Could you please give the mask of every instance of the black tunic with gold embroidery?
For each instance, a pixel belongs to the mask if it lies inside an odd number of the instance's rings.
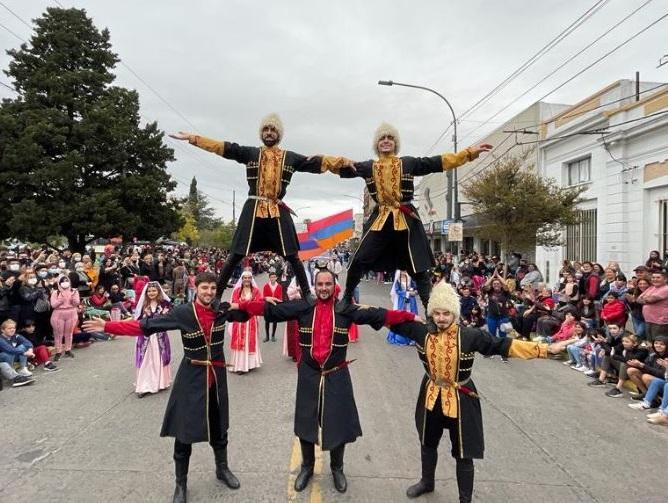
[[[233,142],[219,141],[199,136],[192,136],[189,143],[245,165],[250,198],[244,203],[230,249],[231,252],[245,256],[258,251],[272,251],[283,256],[295,254],[299,249],[297,234],[290,212],[287,207],[279,202],[284,197],[294,172],[320,173],[329,170],[335,170],[336,159],[329,157],[307,157],[294,152],[272,147],[241,146]]]
[[[227,431],[229,424],[228,397],[226,375],[227,371],[224,364],[213,367],[213,376],[219,410],[220,425],[209,425],[209,398],[208,367],[190,364],[190,360],[208,360],[224,363],[224,338],[226,321],[247,321],[248,315],[240,311],[230,311],[216,318],[212,327],[210,339],[207,344],[201,325],[198,320],[193,303],[179,305],[165,315],[141,320],[140,327],[147,334],[171,330],[180,330],[185,354],[172,385],[160,435],[174,437],[183,443],[192,443],[209,441],[211,428],[220,428],[221,433]]]
[[[360,177],[364,179],[370,195],[377,204],[364,226],[363,235],[357,251],[351,260],[351,265],[357,260],[363,262],[364,270],[372,269],[376,271],[393,271],[397,269],[406,270],[413,274],[429,270],[435,264],[433,254],[417,209],[412,203],[414,195],[414,177],[441,172],[452,169],[471,160],[470,152],[465,150],[456,154],[446,154],[425,158],[409,157],[383,156],[379,160],[354,163],[355,171],[349,168],[341,168],[339,175],[343,178]],[[371,240],[366,238],[373,232],[388,234],[381,246],[382,250],[367,251],[368,246],[378,246]],[[405,211],[399,210],[402,205]]]
[[[459,327],[456,338],[456,350],[452,355],[452,362],[456,367],[454,371],[456,383],[477,394],[476,388],[471,376],[474,360],[474,354],[509,356],[511,345],[518,343],[512,339],[493,337],[488,333],[475,328]],[[484,441],[482,415],[479,398],[459,390],[453,394],[456,419],[458,423],[457,444],[452,446],[453,456],[461,458],[483,458],[484,450]],[[439,334],[430,334],[426,324],[414,322],[408,322],[392,326],[392,331],[415,341],[419,356],[425,368],[425,374],[421,383],[415,414],[415,423],[421,442],[424,443],[425,425],[428,393],[437,377],[432,375],[427,354],[427,344]],[[440,394],[446,393],[449,386],[444,386],[436,389],[436,402],[432,407],[441,407]]]
[[[377,331],[382,327],[385,319],[386,309],[363,307],[355,305],[348,306],[344,309],[336,309],[332,303],[333,319],[331,346],[330,353],[322,366],[313,358],[313,332],[315,313],[315,301],[311,299],[284,302],[275,306],[266,303],[264,315],[266,320],[270,322],[297,320],[299,327],[299,343],[302,349],[298,372],[294,426],[295,435],[308,442],[321,444],[322,450],[330,450],[342,444],[355,441],[362,433],[354,397],[351,378],[346,362],[347,348],[349,341],[349,328],[352,323],[369,325]],[[321,440],[318,434],[320,426]]]

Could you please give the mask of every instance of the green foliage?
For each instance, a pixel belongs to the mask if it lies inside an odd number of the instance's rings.
[[[185,241],[189,245],[198,245],[200,238],[199,231],[197,227],[193,216],[186,214],[183,219],[184,221],[183,225],[176,234],[176,238],[180,241]]]
[[[523,169],[525,157],[515,157],[495,164],[463,186],[463,193],[473,205],[480,224],[479,228],[473,230],[474,234],[483,238],[500,242],[507,253],[539,246],[556,246],[562,244],[563,226],[578,223],[577,205],[580,197],[585,188],[560,187],[554,179],[545,179],[538,175],[532,166]]]
[[[203,230],[214,230],[218,227],[223,224],[222,220],[215,217],[215,210],[209,206],[209,202],[207,196],[202,192],[197,189],[197,180],[193,176],[191,183],[188,196],[185,201],[185,209],[195,220],[198,229]]]
[[[166,171],[166,163],[174,160],[173,151],[163,144],[163,134],[154,122],[140,126],[139,101],[137,92],[111,85],[115,78],[112,70],[119,58],[112,52],[107,29],[98,31],[84,10],[49,8],[43,16],[35,21],[36,27],[29,44],[23,44],[20,49],[6,51],[12,59],[6,74],[13,79],[19,97],[4,100],[0,106],[0,186],[4,188],[0,209],[0,234],[45,243],[51,235],[65,236],[71,248],[80,250],[93,239],[119,235],[153,239],[178,229],[181,225],[176,201],[167,197],[176,186]]]
[[[200,233],[200,239],[199,244],[200,246],[215,247],[229,249],[231,245],[233,236],[236,228],[234,222],[227,223],[221,223],[213,229],[203,230]]]

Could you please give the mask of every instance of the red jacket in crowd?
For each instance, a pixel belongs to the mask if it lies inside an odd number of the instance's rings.
[[[602,308],[601,315],[601,319],[608,323],[613,323],[623,328],[625,325],[627,317],[626,312],[626,307],[624,302],[618,299],[610,301],[606,300]]]

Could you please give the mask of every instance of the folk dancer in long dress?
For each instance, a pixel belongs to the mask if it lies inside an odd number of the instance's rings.
[[[135,350],[136,384],[135,391],[139,399],[149,394],[153,394],[170,387],[172,379],[171,372],[171,350],[169,338],[167,332],[160,332],[150,335],[138,335]],[[169,298],[158,282],[147,282],[144,287],[134,311],[134,319],[139,320],[164,315],[170,311],[172,307]]]
[[[288,320],[285,325],[285,328],[283,342],[283,355],[291,359],[295,362],[299,362],[301,354],[301,348],[299,345],[299,326],[297,320]],[[301,299],[301,291],[298,286],[295,277],[293,277],[287,289],[287,300],[296,300]]]
[[[281,299],[283,298],[282,285],[277,281],[278,277],[276,271],[270,269],[269,274],[269,282],[264,285],[263,290],[263,296]],[[275,341],[275,336],[277,328],[277,323],[271,323],[265,319],[265,337],[264,342],[268,342],[270,339],[270,325],[272,329],[271,336],[271,341]]]
[[[395,274],[394,281],[391,288],[390,294],[394,310],[407,311],[416,314],[418,313],[416,298],[417,291],[415,282],[406,271],[397,270]],[[405,337],[395,333],[390,330],[387,335],[387,342],[396,345],[413,345],[413,341]]]
[[[235,322],[227,326],[230,334],[230,343],[231,355],[228,370],[239,374],[248,372],[255,368],[259,368],[263,363],[261,355],[259,340],[259,323],[257,316],[251,316],[246,322]],[[250,270],[245,270],[236,284],[232,293],[231,303],[262,300],[263,298]]]

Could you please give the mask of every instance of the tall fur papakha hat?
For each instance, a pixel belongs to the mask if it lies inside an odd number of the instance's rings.
[[[262,119],[259,128],[259,135],[262,139],[262,131],[265,126],[270,126],[274,127],[277,131],[279,136],[278,141],[279,142],[282,140],[284,131],[283,124],[279,116],[275,113],[271,113]]]
[[[378,143],[383,136],[388,135],[393,137],[395,142],[395,150],[394,155],[398,154],[400,147],[400,138],[398,130],[393,126],[388,123],[384,122],[376,129],[374,136],[373,145],[372,144],[373,150],[377,155],[380,155],[378,148]]]
[[[460,318],[460,298],[454,289],[450,284],[440,280],[433,288],[427,306],[427,315],[430,317],[435,309],[440,309],[447,310],[455,316],[455,322]]]

